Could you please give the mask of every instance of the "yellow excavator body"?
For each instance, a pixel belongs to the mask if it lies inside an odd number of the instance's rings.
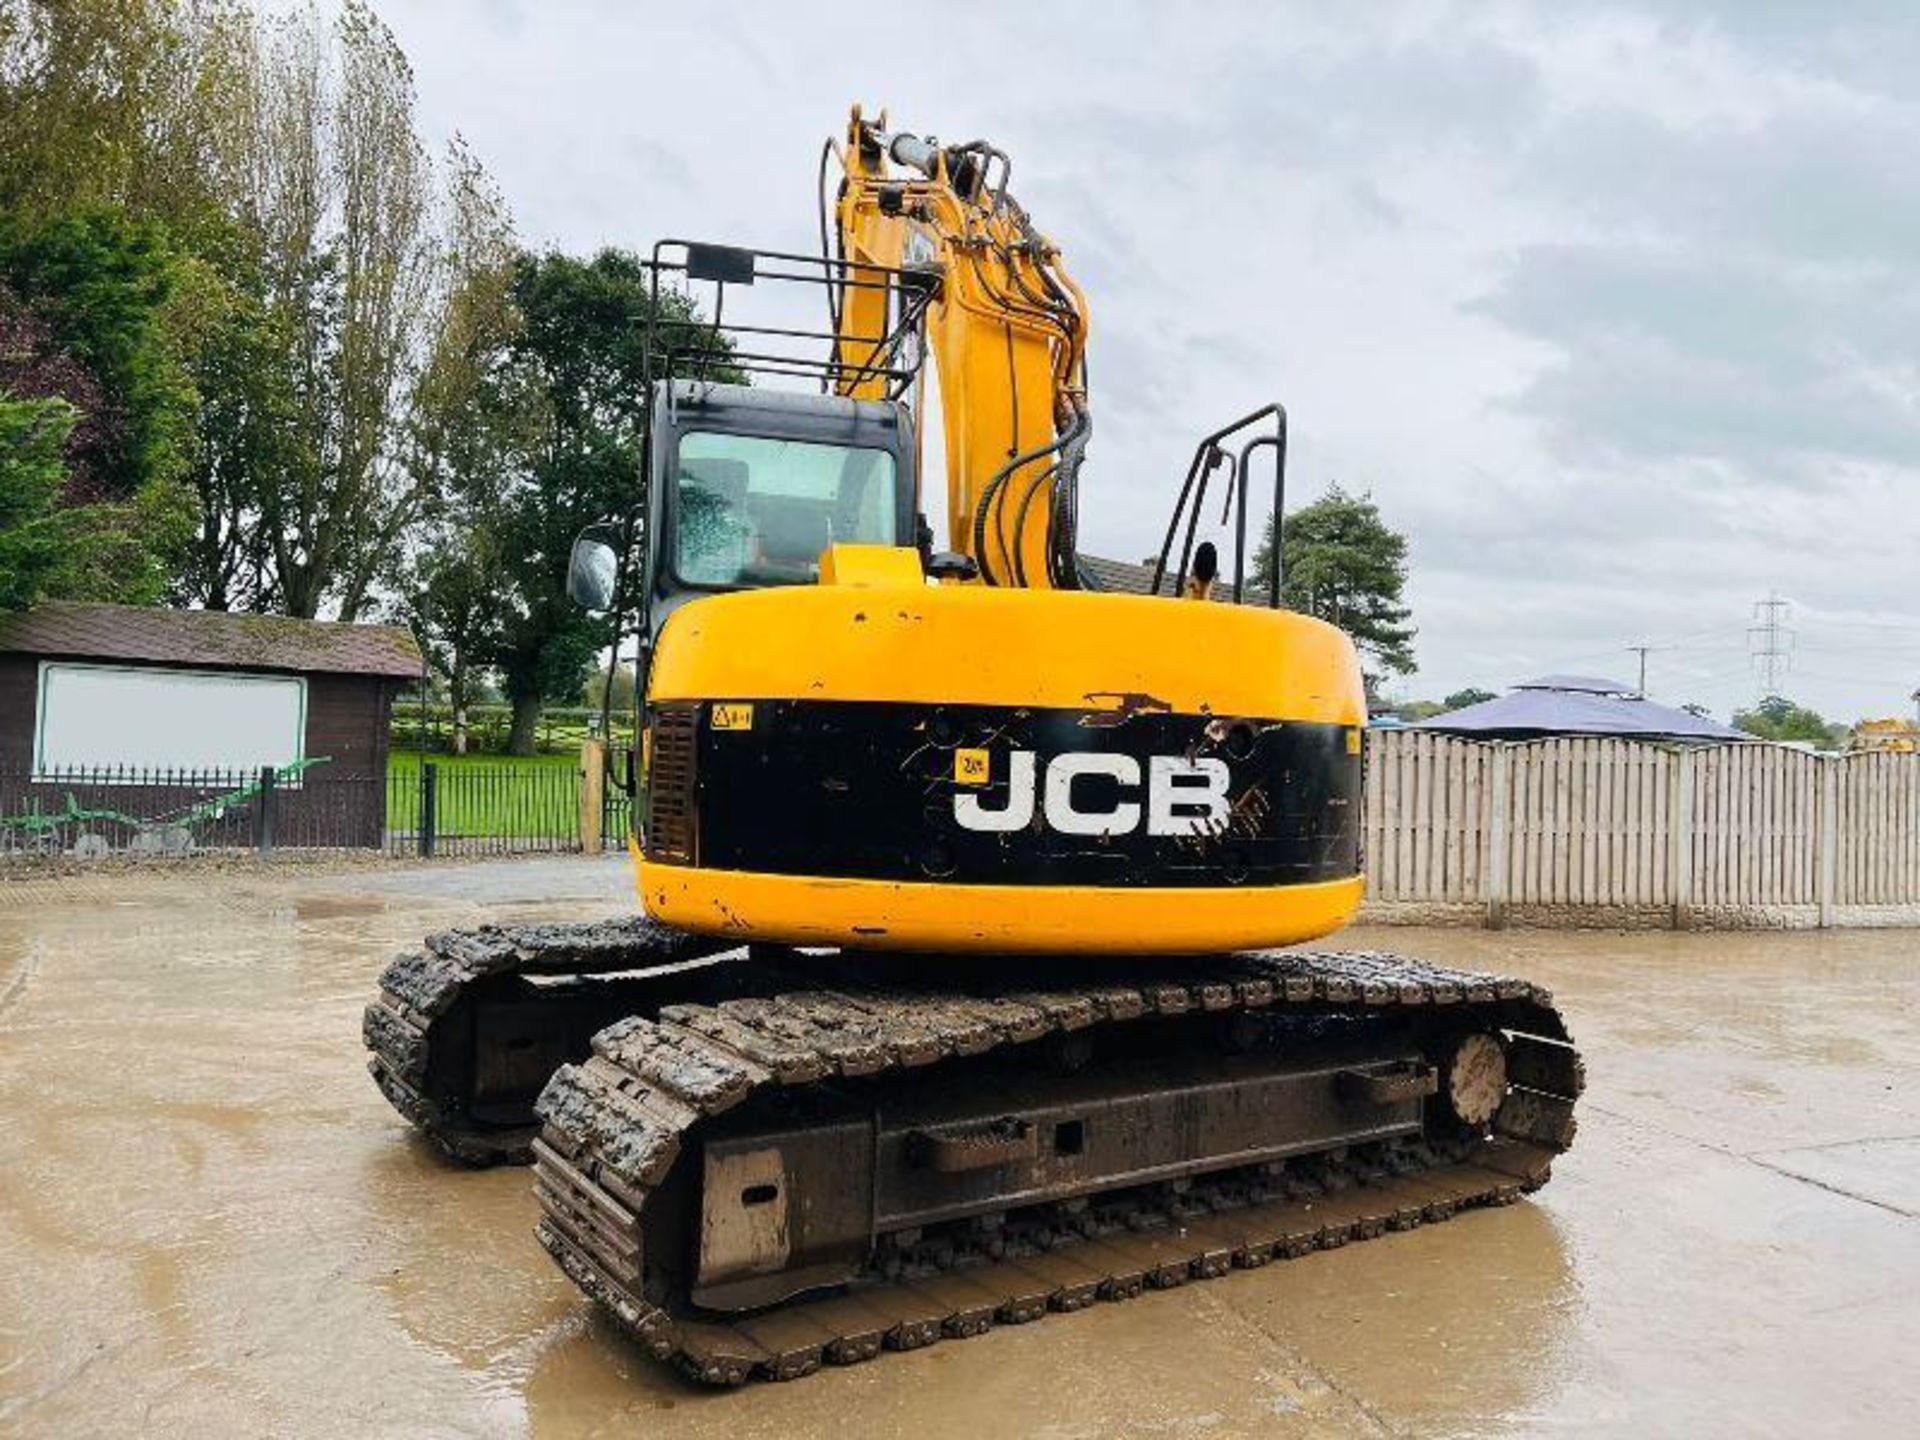
[[[657,714],[691,714],[672,772],[692,791],[732,764],[747,771],[764,826],[803,825],[821,857],[817,873],[721,868],[708,863],[697,823],[683,846],[633,847],[642,904],[655,919],[691,930],[796,945],[1066,953],[1201,953],[1312,940],[1349,921],[1364,890],[1358,868],[1324,877],[1303,858],[1303,875],[1194,874],[1212,854],[1246,843],[1271,849],[1285,844],[1269,822],[1305,778],[1272,769],[1228,794],[1217,825],[1190,824],[1182,837],[1190,861],[1179,885],[1132,881],[1122,846],[1153,825],[1153,754],[1157,742],[1163,774],[1193,750],[1255,753],[1268,735],[1312,736],[1315,757],[1350,773],[1352,792],[1327,797],[1335,811],[1356,799],[1365,698],[1350,642],[1332,626],[1298,613],[1245,606],[1177,604],[1144,596],[927,583],[914,550],[840,545],[828,553],[820,584],[737,592],[683,607],[662,629],[648,691]],[[998,884],[960,881],[929,865],[841,864],[848,837],[864,830],[902,831],[901,816],[960,839],[956,800],[1009,792],[1022,743],[1044,716],[1059,716],[1060,754],[1097,754],[1136,782],[1103,775],[1108,795],[1062,798],[1082,830],[1070,843],[1110,854],[1106,883],[1035,883],[1030,872]],[[812,715],[851,707],[875,720],[871,730],[840,726],[840,751],[801,777],[801,787],[829,798],[804,821],[776,802],[783,782],[768,770],[809,763],[814,755],[781,742]],[[1021,829],[992,832],[995,848],[1049,862],[1045,794]],[[1319,834],[1350,830],[1358,818],[1314,812]],[[1139,746],[1120,744],[1145,725],[1159,732]],[[1203,796],[1193,820],[1210,819]]]

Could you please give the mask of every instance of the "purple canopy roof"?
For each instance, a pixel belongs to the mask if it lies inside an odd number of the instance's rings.
[[[1603,679],[1571,676],[1548,676],[1518,685],[1506,696],[1429,718],[1411,728],[1453,733],[1515,736],[1589,734],[1669,738],[1697,741],[1740,741],[1754,737],[1713,720],[1647,700],[1627,685]]]

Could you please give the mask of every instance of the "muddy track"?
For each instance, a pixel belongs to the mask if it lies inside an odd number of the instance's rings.
[[[1546,1181],[1553,1156],[1571,1144],[1582,1066],[1547,992],[1527,983],[1373,953],[1280,953],[1220,957],[1090,986],[991,995],[891,990],[856,983],[706,1004],[665,1005],[654,1019],[630,1017],[593,1036],[591,1058],[559,1069],[538,1100],[542,1131],[533,1145],[542,1242],[566,1272],[652,1354],[713,1385],[798,1377],[826,1363],[848,1363],[1066,1310],[1448,1218],[1463,1209],[1509,1202]],[[1487,1135],[1357,1147],[1209,1178],[1181,1193],[1129,1197],[1125,1205],[1046,1210],[1008,1241],[907,1255],[825,1299],[802,1298],[747,1317],[714,1316],[673,1298],[674,1282],[649,1271],[644,1233],[657,1197],[698,1154],[701,1126],[768,1089],[879,1075],[1030,1045],[1050,1035],[1144,1019],[1237,1011],[1318,1016],[1428,1015],[1444,1026],[1500,1031],[1505,1037],[1508,1086]]]
[[[732,947],[727,942],[692,936],[638,916],[591,923],[489,926],[430,934],[420,949],[396,955],[381,976],[379,997],[364,1010],[362,1031],[372,1077],[395,1109],[455,1160],[474,1166],[529,1163],[537,1125],[529,1114],[521,1124],[486,1123],[470,1113],[469,1098],[432,1082],[446,1049],[466,1042],[471,1022],[458,1008],[488,985],[502,986],[530,976],[591,983],[593,977],[632,971],[667,971]]]

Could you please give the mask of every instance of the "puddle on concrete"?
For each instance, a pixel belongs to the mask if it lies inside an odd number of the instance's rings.
[[[293,904],[293,913],[297,919],[303,922],[372,915],[385,912],[388,907],[385,901],[377,898],[338,896],[317,896],[298,899]]]
[[[455,1170],[411,1134],[365,1079],[358,1013],[386,956],[428,929],[513,915],[600,916],[620,874],[600,866],[557,878],[593,898],[543,902],[531,873],[504,892],[472,865],[441,870],[423,894],[395,885],[357,892],[358,877],[145,884],[118,906],[78,903],[0,912],[0,996],[31,954],[38,968],[0,1015],[0,1335],[0,1429],[24,1433],[709,1435],[1154,1436],[1615,1433],[1894,1433],[1920,1405],[1920,1310],[1910,1298],[1920,1275],[1920,973],[1906,935],[1681,937],[1369,930],[1347,942],[1524,974],[1556,989],[1593,1076],[1578,1144],[1536,1200],[1369,1243],[779,1386],[711,1394],[654,1365],[605,1324],[537,1247],[526,1173]]]

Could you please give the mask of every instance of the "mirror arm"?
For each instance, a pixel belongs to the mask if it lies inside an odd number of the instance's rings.
[[[608,675],[603,694],[600,735],[611,744],[610,712],[612,695],[620,661],[619,650],[622,634],[627,582],[633,547],[633,517],[629,514],[622,522],[620,544],[617,556],[611,613],[613,624]],[[639,700],[638,681],[638,667],[636,662],[636,704]]]

